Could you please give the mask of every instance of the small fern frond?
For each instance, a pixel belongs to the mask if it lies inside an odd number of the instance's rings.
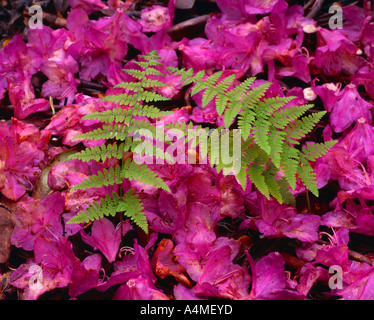
[[[247,173],[250,179],[254,184],[259,191],[267,198],[269,199],[270,198],[269,189],[265,179],[264,174],[263,176],[264,169],[263,167],[256,164],[252,164],[247,167]]]
[[[94,201],[88,205],[86,209],[81,211],[76,215],[70,219],[67,223],[80,223],[94,221],[99,219],[105,216],[113,216],[117,213],[118,201],[121,199],[117,192],[113,192],[111,197],[108,193],[105,198],[103,198],[98,201]]]
[[[276,127],[278,129],[283,129],[294,120],[298,119],[299,118],[309,109],[310,109],[311,105],[305,104],[307,105],[299,106],[294,106],[275,111],[272,117],[268,120],[271,122],[272,126]]]
[[[80,190],[84,190],[92,188],[99,188],[103,186],[107,186],[122,183],[123,179],[121,177],[121,166],[119,165],[114,166],[116,167],[110,167],[109,170],[106,168],[103,169],[103,171],[99,171],[97,175],[91,175],[87,178],[78,184],[72,187],[71,190],[79,189]]]
[[[256,78],[254,77],[250,77],[252,78],[248,78],[232,89],[228,92],[227,93],[228,96],[231,101],[236,101],[242,98],[245,93],[247,92],[254,82]]]
[[[281,155],[280,168],[281,168],[286,180],[289,184],[292,189],[295,189],[296,185],[296,175],[298,167],[300,166],[299,161],[299,152],[296,148],[292,147],[287,144],[285,144],[283,148],[283,151]]]
[[[88,205],[88,207],[69,220],[67,223],[80,223],[94,221],[107,216],[113,216],[121,212],[126,216],[147,233],[148,233],[148,228],[147,221],[142,204],[137,194],[134,194],[134,189],[129,189],[122,198],[117,192],[113,192],[111,196],[109,194],[104,198],[103,198],[98,201],[94,201]]]
[[[317,197],[318,197],[318,187],[316,178],[316,174],[310,164],[306,159],[301,159],[301,166],[299,166],[297,172],[299,176],[305,187],[309,190]]]
[[[323,143],[309,143],[306,145],[302,147],[302,156],[306,159],[310,161],[315,161],[316,159],[321,157],[327,153],[331,147],[332,147],[338,142],[335,140],[331,140]]]
[[[138,195],[134,194],[134,190],[130,189],[125,193],[123,197],[118,203],[117,208],[116,207],[117,212],[124,212],[124,215],[131,219],[138,226],[148,235],[148,226],[146,217],[142,203]]]
[[[271,123],[263,118],[259,119],[258,119],[254,122],[253,131],[253,136],[257,144],[269,155],[271,151],[271,148],[269,140],[269,135],[268,135],[270,128]]]
[[[139,165],[130,159],[127,159],[123,165],[121,171],[121,177],[126,178],[130,180],[136,180],[146,185],[153,186],[157,188],[160,188],[170,193],[171,191],[167,184],[159,177],[158,177],[156,173],[146,166],[144,165]]]
[[[292,123],[291,123],[286,126],[286,131],[287,129],[289,139],[294,143],[298,143],[297,140],[304,138],[307,134],[311,132],[314,127],[321,119],[326,113],[325,111],[322,111],[314,113],[296,120]]]

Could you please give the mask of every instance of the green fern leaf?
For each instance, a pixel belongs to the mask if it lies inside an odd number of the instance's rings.
[[[98,201],[94,201],[88,205],[86,209],[81,211],[75,216],[70,219],[67,223],[80,223],[93,221],[101,218],[105,216],[114,216],[117,212],[118,201],[120,200],[120,196],[115,192],[113,192],[112,196],[108,195],[104,198],[103,198]]]
[[[297,171],[299,176],[305,187],[309,190],[317,197],[318,197],[318,187],[315,173],[309,162],[305,159],[301,159],[301,166],[297,168],[299,169]]]
[[[118,202],[117,209],[118,212],[124,212],[124,215],[133,220],[135,224],[141,228],[148,235],[148,226],[147,221],[142,203],[138,195],[134,194],[134,190],[130,188],[125,194],[122,199]]]
[[[310,161],[315,161],[316,159],[321,157],[327,153],[337,142],[336,140],[330,140],[332,141],[327,141],[323,143],[310,143],[302,147],[302,149],[303,157]]]

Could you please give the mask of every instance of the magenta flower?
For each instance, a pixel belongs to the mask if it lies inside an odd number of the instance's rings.
[[[22,35],[16,35],[0,52],[0,73],[1,77],[0,84],[0,92],[3,92],[6,88],[8,89],[9,99],[14,108],[14,116],[22,120],[32,113],[40,111],[47,111],[50,107],[48,101],[43,99],[35,99],[34,89],[31,83],[31,76],[38,71],[40,64],[42,63],[42,59],[33,57],[22,39]]]
[[[119,287],[119,288],[115,293],[113,299],[116,300],[170,300],[161,290],[157,289],[155,285],[147,278],[140,276],[139,277],[130,279],[126,283]]]
[[[69,284],[68,291],[69,295],[74,298],[87,291],[96,287],[99,281],[99,274],[101,269],[102,259],[101,254],[92,254],[84,259],[81,264],[77,264],[71,276],[71,283]]]
[[[20,34],[14,36],[12,40],[0,51],[0,73],[1,77],[0,82],[0,92],[2,93],[5,88],[7,88],[7,80],[11,80],[12,82],[21,80],[26,79],[30,80],[31,75],[37,72],[39,66],[41,62],[40,60],[33,60],[29,55],[26,45],[22,39],[22,35]]]
[[[33,113],[38,112],[45,111],[50,109],[50,104],[48,100],[41,98],[35,100],[34,90],[30,82],[30,78],[26,78],[22,77],[17,79],[13,78],[8,78],[8,91],[9,99],[11,103],[14,107],[14,115],[16,118],[23,119]]]
[[[69,53],[68,55],[66,48],[72,42],[73,34],[65,29],[53,30],[43,25],[43,29],[34,29],[29,31],[28,36],[28,41],[27,46],[29,50],[34,58],[42,61],[40,69],[49,79],[43,84],[42,91],[42,95],[47,98],[51,96],[60,100],[67,98],[66,104],[72,103],[77,92],[77,86],[79,82],[73,75],[79,71],[78,64]]]
[[[355,84],[351,83],[344,88],[341,92],[339,98],[332,111],[330,115],[330,124],[332,128],[335,132],[342,132],[350,126],[353,122],[363,118],[367,123],[371,123],[372,117],[370,109],[373,109],[373,104],[363,99],[358,92]]]
[[[91,231],[91,235],[89,235],[82,230],[81,230],[80,234],[84,242],[90,245],[95,249],[100,250],[110,263],[116,260],[116,258],[121,240],[121,226],[119,223],[115,229],[112,222],[106,218],[101,218],[101,219],[94,221]],[[124,235],[132,228],[130,222],[126,221],[122,226],[123,234]]]
[[[153,6],[143,9],[140,14],[140,19],[139,21],[142,26],[142,32],[157,32],[161,30],[164,30],[172,26],[172,19],[168,8],[158,5],[153,5]]]
[[[324,106],[325,110],[331,112],[333,108],[336,104],[340,97],[340,91],[341,83],[337,84],[331,83],[325,83],[320,86],[316,86],[314,80],[313,80],[311,88],[320,98],[321,99]]]
[[[278,3],[278,5],[282,5],[286,4],[287,7],[286,1],[282,0],[269,0],[265,1],[257,0],[246,0],[244,1],[243,2],[243,6],[246,13],[250,15],[257,14],[267,14],[271,12],[275,7]]]
[[[374,297],[373,289],[374,285],[374,267],[366,267],[365,269],[361,268],[360,272],[354,281],[344,288],[342,290],[336,289],[334,291],[335,294],[341,296],[345,300],[372,300]]]
[[[63,230],[61,222],[61,215],[64,209],[64,195],[58,192],[54,192],[43,199],[36,199],[26,196],[22,200],[17,203],[17,208],[15,213],[16,217],[16,225],[11,240],[12,244],[18,247],[21,247],[26,250],[33,250],[35,240],[39,235],[43,235],[47,239],[62,236]]]
[[[67,27],[75,35],[75,41],[69,47],[67,52],[73,56],[76,61],[81,63],[81,67],[79,71],[81,79],[90,80],[101,74],[106,76],[111,62],[116,61],[121,61],[127,53],[127,43],[129,39],[131,31],[123,28],[130,27],[131,22],[136,23],[122,10],[117,10],[113,16],[102,18],[96,21],[88,19],[87,14],[82,10],[77,8],[72,10],[69,14],[67,21]],[[136,36],[134,32],[133,36]]]
[[[252,283],[251,291],[247,298],[253,300],[302,300],[306,298],[303,295],[296,291],[290,290],[287,286],[287,280],[284,269],[284,258],[277,252],[273,252],[262,258],[259,261],[255,262],[250,255],[246,252],[251,267]]]
[[[318,45],[314,59],[314,63],[316,67],[324,72],[324,74],[333,76],[343,73],[349,76],[355,74],[359,68],[365,64],[365,60],[356,54],[358,48],[357,48],[355,44],[346,37],[338,30],[332,30],[332,31],[322,28],[318,28]]]
[[[35,300],[44,293],[57,288],[67,287],[72,280],[72,274],[79,268],[84,268],[78,258],[75,257],[72,248],[72,243],[62,236],[58,239],[52,238],[46,238],[41,235],[35,240],[34,249],[35,260],[28,260],[26,264],[22,264],[12,275],[11,279],[12,285],[20,289],[25,289],[21,298],[27,300]]]
[[[360,196],[360,188],[357,192],[350,194],[346,194],[347,199],[341,195],[344,193],[341,190],[339,195],[341,199],[338,198],[336,206],[334,210],[326,213],[322,217],[322,224],[330,227],[337,228],[345,228],[356,233],[365,234],[370,236],[374,236],[374,218],[370,209],[364,202],[365,201],[361,200],[359,205],[355,204],[354,199]],[[343,203],[347,200],[344,206]]]
[[[199,278],[194,290],[195,294],[199,296],[216,297],[231,299],[244,299],[248,294],[248,290],[250,282],[250,277],[248,274],[246,269],[232,262],[234,253],[233,252],[237,253],[237,248],[233,247],[233,243],[222,237],[216,241],[223,243],[217,248],[212,247],[212,252],[207,255],[203,268],[203,272]],[[224,240],[227,240],[228,245],[224,245]]]
[[[144,248],[138,245],[136,238],[134,241],[134,248],[128,247],[123,248],[126,253],[123,257],[122,260],[113,262],[114,271],[106,281],[99,284],[96,288],[98,291],[103,292],[109,288],[114,285],[126,283],[131,279],[135,279],[140,278],[144,280],[151,288],[154,288],[153,284],[155,283],[157,279],[152,269],[151,263],[147,251],[148,247]],[[156,239],[154,236],[151,236],[149,241],[148,246],[152,246]],[[129,282],[130,288],[132,282]],[[158,234],[152,234],[156,236]]]
[[[184,65],[187,69],[192,68],[197,72],[201,70],[214,70],[217,64],[219,57],[216,50],[215,50],[211,40],[209,40],[202,38],[194,38],[189,41],[188,44],[181,44],[178,49],[182,54],[183,61]]]
[[[254,222],[260,232],[266,237],[282,237],[295,238],[301,241],[311,242],[318,240],[318,230],[320,223],[320,217],[312,214],[297,214],[295,207],[280,204],[275,200],[267,200],[264,196],[260,195],[260,205],[261,219],[256,217],[245,220],[241,223],[241,228],[246,228],[251,226],[253,222]]]
[[[18,120],[13,120],[13,124],[9,126],[4,122],[0,122],[0,190],[3,195],[12,200],[16,201],[25,194],[26,191],[31,191],[41,170],[38,165],[43,161],[45,154],[39,147],[45,147],[45,143],[49,140],[50,135],[47,133],[40,134],[36,127],[30,124],[25,127],[18,125]],[[35,136],[29,135],[26,131],[31,129]]]
[[[80,8],[84,10],[89,14],[95,11],[100,11],[98,10],[106,9],[107,7],[104,3],[99,0],[69,0],[69,3],[72,8]]]
[[[86,96],[80,93],[76,97],[76,104],[64,106],[61,110],[52,117],[50,122],[43,131],[47,131],[54,135],[63,137],[62,142],[65,145],[70,146],[74,146],[81,142],[83,142],[87,147],[102,144],[105,140],[91,140],[75,139],[75,136],[89,131],[102,125],[94,121],[81,121],[81,118],[86,114],[98,111],[102,111],[103,106],[99,106],[99,99]]]
[[[374,128],[370,124],[371,121],[368,121],[364,118],[359,118],[355,126],[346,136],[343,140],[338,143],[338,145],[346,149],[351,158],[355,159],[359,162],[364,163],[369,156],[374,154],[374,144],[373,146],[374,138]]]

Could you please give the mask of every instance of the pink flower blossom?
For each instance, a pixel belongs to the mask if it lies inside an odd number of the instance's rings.
[[[82,231],[80,233],[83,241],[88,244],[102,252],[109,262],[115,261],[118,252],[122,234],[125,235],[131,228],[131,224],[127,220],[122,226],[122,233],[121,230],[121,223],[115,228],[112,222],[106,218],[101,218],[101,219],[94,221],[91,232],[91,236]]]
[[[43,160],[46,154],[39,148],[45,148],[45,143],[49,140],[50,136],[47,132],[40,135],[36,127],[32,125],[25,126],[19,125],[17,120],[13,120],[13,124],[9,126],[4,122],[0,122],[0,190],[3,195],[12,200],[16,201],[26,193],[24,192],[33,190],[34,185],[41,170],[39,165]],[[36,136],[28,135],[25,130],[32,130]]]
[[[21,247],[26,250],[33,250],[35,240],[39,235],[43,235],[47,239],[62,236],[63,231],[63,227],[61,223],[61,217],[64,207],[64,195],[56,192],[47,196],[43,199],[34,199],[27,196],[17,203],[17,208],[15,213],[16,217],[16,225],[11,240],[12,244],[18,247]]]
[[[340,93],[339,99],[334,106],[330,115],[330,124],[332,128],[336,132],[342,132],[346,129],[355,121],[362,119],[368,123],[371,123],[372,117],[370,110],[373,108],[373,104],[363,99],[358,92],[356,85],[351,83],[344,88]]]
[[[284,258],[277,252],[273,252],[262,258],[259,261],[255,262],[250,255],[246,252],[251,267],[252,281],[252,285],[250,293],[247,298],[251,300],[305,300],[305,296],[295,291],[290,290],[287,286],[287,279],[284,270]]]

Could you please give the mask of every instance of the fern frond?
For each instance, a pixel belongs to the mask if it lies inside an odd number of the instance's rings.
[[[150,132],[152,137],[154,136],[156,131],[156,127],[145,120],[137,120],[131,119],[130,125],[118,124],[110,125],[104,124],[102,128],[95,129],[86,133],[78,135],[73,138],[78,139],[88,139],[98,141],[96,140],[107,139],[105,140],[114,139],[123,141],[132,133],[142,130],[145,132]]]
[[[70,219],[67,223],[81,223],[85,222],[87,223],[91,221],[97,220],[105,216],[113,216],[117,213],[118,201],[121,199],[117,192],[113,192],[111,197],[108,193],[105,198],[103,198],[98,201],[94,201],[88,205],[86,209],[81,211],[75,216]]]
[[[285,141],[286,132],[271,128],[269,132],[269,138],[268,140],[270,148],[270,152],[269,155],[274,165],[278,168],[280,167],[281,157],[282,154]]]
[[[270,154],[271,150],[271,148],[269,140],[269,135],[268,135],[270,128],[271,123],[263,118],[260,119],[258,119],[254,122],[253,131],[253,136],[257,144],[268,154]]]
[[[224,112],[224,127],[228,129],[231,125],[235,119],[238,115],[243,109],[241,104],[235,101],[236,102],[233,102],[229,101],[226,109]]]
[[[292,147],[287,144],[285,144],[281,156],[280,166],[284,175],[286,180],[289,184],[292,189],[295,189],[296,185],[296,176],[297,170],[300,165],[299,162],[299,152],[296,148]]]
[[[128,109],[120,108],[115,108],[111,110],[107,110],[100,112],[95,112],[85,115],[81,120],[97,120],[101,122],[108,123],[115,122],[119,123],[128,124],[134,116],[144,116],[150,118],[155,118],[162,117],[167,115],[172,114],[172,111],[162,111],[156,107],[152,105],[142,105],[137,102],[134,106]]]
[[[252,78],[248,78],[239,84],[239,85],[227,92],[227,95],[231,101],[236,101],[242,98],[243,95],[247,92],[254,82],[256,78],[254,77],[250,77]]]
[[[243,98],[242,98],[246,106],[256,105],[265,94],[267,90],[272,84],[273,83],[267,82],[266,82],[256,87],[249,91],[243,94]]]
[[[158,177],[156,173],[146,166],[144,165],[139,165],[130,159],[127,159],[122,167],[121,173],[121,177],[126,178],[130,180],[136,180],[146,185],[153,186],[157,188],[160,188],[170,193],[171,191],[167,184],[159,177]]]
[[[91,175],[78,184],[72,187],[71,190],[79,189],[80,190],[84,190],[92,188],[99,188],[103,186],[107,186],[117,184],[121,184],[123,180],[121,176],[121,166],[119,165],[114,166],[116,167],[110,167],[109,170],[106,168],[103,169],[103,171],[99,171],[97,175]]]
[[[294,122],[287,125],[286,128],[290,141],[292,140],[293,143],[298,143],[295,141],[299,140],[304,137],[309,133],[311,132],[314,127],[321,119],[326,113],[325,111],[321,111],[319,112],[313,113],[307,116],[305,116],[300,119],[295,120]]]
[[[316,159],[321,157],[327,153],[331,147],[333,147],[337,142],[337,140],[330,140],[332,141],[327,141],[323,143],[310,143],[302,147],[302,154],[304,158],[310,161],[315,161]]]
[[[247,173],[249,177],[252,182],[256,187],[265,197],[269,199],[270,198],[269,189],[264,176],[263,174],[264,170],[264,167],[254,164],[247,167]]]
[[[134,194],[134,190],[130,189],[125,193],[123,197],[118,203],[117,208],[117,212],[124,212],[124,215],[131,219],[138,226],[148,235],[148,226],[146,217],[142,203],[138,195]]]
[[[311,108],[311,105],[307,104],[306,105],[300,106],[294,106],[286,108],[281,110],[277,110],[269,120],[271,122],[272,126],[276,127],[278,129],[283,129],[294,120],[295,120],[301,117],[307,110]]]
[[[318,187],[316,179],[316,174],[310,164],[306,159],[301,159],[301,166],[299,167],[298,168],[297,172],[299,176],[305,187],[309,190],[317,197],[318,197]]]

